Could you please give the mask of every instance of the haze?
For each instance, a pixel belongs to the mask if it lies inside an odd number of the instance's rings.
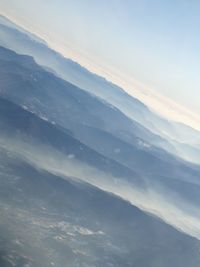
[[[137,97],[161,114],[177,121],[181,121],[200,130],[200,107],[199,102],[200,94],[199,90],[200,80],[198,63],[200,59],[199,48],[200,41],[198,31],[200,22],[199,15],[200,4],[196,1],[127,1],[90,1],[38,0],[32,1],[2,0],[0,4],[0,10],[2,14],[10,18],[25,28],[30,30],[46,40],[50,46],[64,55],[73,59],[90,70],[118,84],[131,94]]]

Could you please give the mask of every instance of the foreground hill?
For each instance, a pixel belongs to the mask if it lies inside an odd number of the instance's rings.
[[[157,266],[170,267],[198,267],[200,263],[199,250],[200,242],[178,231],[156,218],[143,212],[127,202],[88,184],[80,181],[76,178],[65,177],[65,179],[61,178],[27,163],[19,154],[10,149],[5,148],[1,141],[0,148],[0,211],[1,215],[0,226],[0,265],[6,267],[15,266],[19,267],[26,266],[43,267],[50,266],[65,267],[66,263],[73,267],[84,266],[128,266],[153,267]]]

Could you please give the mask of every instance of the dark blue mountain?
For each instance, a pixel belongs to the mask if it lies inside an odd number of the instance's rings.
[[[50,48],[38,38],[0,16],[0,59],[0,267],[52,267],[69,267],[108,267],[112,266],[121,267],[200,267],[200,233],[199,220],[200,190],[200,167],[184,160],[177,156],[180,150],[186,152],[185,156],[198,157],[198,149],[191,143],[182,144],[177,142],[181,130],[198,141],[198,132],[180,124],[170,122],[157,116],[139,101],[126,94],[122,89],[91,73],[72,61],[64,58]],[[176,137],[172,142],[171,136]],[[183,140],[187,139],[183,133]]]
[[[5,17],[1,17],[0,32],[2,36],[0,44],[22,54],[32,55],[39,64],[45,66],[49,70],[75,85],[101,98],[122,111],[125,115],[141,124],[147,128],[152,132],[168,140],[168,142],[163,142],[156,144],[163,148],[182,157],[187,160],[194,162],[199,163],[200,153],[199,144],[200,146],[200,136],[199,132],[183,124],[179,123],[171,122],[161,117],[149,110],[146,106],[136,99],[124,92],[121,88],[90,72],[78,64],[69,59],[65,58],[58,53],[49,48],[45,43],[32,37],[31,34],[25,31],[16,25],[7,20]]]
[[[147,143],[146,140],[157,140],[157,136],[152,135],[148,130],[124,116],[125,115],[115,108],[110,107],[108,104],[48,72],[37,65],[31,57],[17,55],[17,54],[4,48],[0,48],[0,78],[3,85],[0,94],[3,97],[20,105],[23,109],[16,106],[10,102],[5,102],[6,100],[1,99],[1,122],[5,122],[2,126],[2,132],[6,129],[6,125],[10,127],[8,132],[16,134],[16,130],[27,136],[31,137],[39,143],[46,144],[67,155],[72,154],[79,160],[102,171],[107,172],[117,177],[122,177],[136,186],[139,184],[145,186],[146,183],[152,187],[157,186],[161,186],[185,198],[195,204],[200,203],[198,178],[200,172],[199,167],[185,162],[162,150]],[[15,129],[11,128],[15,125]]]
[[[143,212],[127,202],[113,195],[100,190],[86,183],[73,180],[69,177],[64,179],[45,171],[34,167],[19,157],[17,153],[2,147],[1,142],[0,151],[1,170],[0,175],[0,211],[1,215],[0,226],[0,265],[6,267],[15,266],[19,267],[24,266],[45,267],[54,266],[65,267],[66,263],[73,267],[84,266],[94,266],[98,267],[105,266],[129,267],[133,266],[148,267],[160,266],[165,267],[178,267],[198,267],[200,263],[199,252],[199,241],[174,229],[157,218]]]

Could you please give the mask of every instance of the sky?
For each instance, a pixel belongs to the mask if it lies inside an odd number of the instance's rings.
[[[73,59],[90,70],[105,77],[121,86],[129,93],[137,97],[162,114],[187,123],[200,129],[200,41],[199,31],[200,27],[200,0],[171,0],[167,1],[161,0],[80,0],[0,0],[0,13],[8,17],[25,28],[35,33],[46,40],[50,46],[60,52],[65,56]]]

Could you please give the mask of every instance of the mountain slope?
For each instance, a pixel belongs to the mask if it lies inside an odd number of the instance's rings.
[[[19,137],[18,130],[22,135],[21,140],[32,144],[35,149],[26,145],[20,153],[25,154],[29,161],[34,161],[37,165],[41,160],[41,165],[46,168],[54,169],[59,175],[67,173],[73,175],[78,175],[83,172],[85,180],[106,190],[117,193],[124,198],[129,198],[133,203],[137,203],[137,190],[145,190],[141,192],[147,196],[151,204],[141,203],[143,197],[139,201],[138,206],[145,204],[145,210],[153,209],[148,206],[157,203],[151,198],[158,194],[164,198],[163,202],[172,202],[172,206],[188,215],[188,205],[192,205],[192,216],[196,221],[197,207],[200,203],[199,172],[199,167],[183,161],[157,148],[152,147],[136,136],[135,128],[128,128],[127,133],[131,130],[132,138],[127,143],[127,136],[120,134],[118,130],[113,130],[116,126],[124,131],[128,119],[124,120],[123,127],[119,124],[124,115],[96,98],[47,72],[40,67],[29,57],[13,54],[14,60],[11,60],[13,52],[2,48],[2,63],[5,67],[0,69],[2,84],[1,95],[20,104],[23,108],[13,108],[13,103],[3,105],[3,99],[1,103],[2,122],[7,118],[5,124],[9,124],[10,133],[14,133]],[[46,148],[42,148],[49,155],[47,157],[40,147],[42,143],[49,146],[57,151],[52,151]],[[154,214],[160,213],[160,207],[154,206]],[[177,222],[173,220],[168,222],[178,227]],[[18,124],[14,123],[16,114],[22,114],[17,116]],[[27,155],[26,150],[31,150],[33,154]],[[164,218],[168,221],[168,214],[163,214]],[[6,62],[6,53],[11,57]],[[12,128],[12,124],[16,126],[17,132]],[[39,153],[38,159],[34,159],[36,153]],[[118,124],[112,122],[113,116]],[[40,142],[36,146],[33,141]],[[1,129],[6,129],[4,124]],[[20,145],[15,149],[20,150]],[[75,167],[70,167],[73,162]],[[96,121],[102,121],[96,125]],[[36,147],[40,148],[38,152]],[[36,114],[31,114],[30,111]]]
[[[32,41],[27,34],[21,31],[17,27],[13,27],[7,23],[5,18],[2,18],[2,24],[4,20],[4,25],[0,25],[0,31],[3,37],[0,41],[2,45],[12,49],[17,52],[32,55],[39,64],[46,66],[55,73],[56,73],[66,80],[89,92],[109,102],[120,110],[126,115],[132,119],[137,121],[156,134],[157,134],[168,140],[172,144],[166,143],[161,143],[161,146],[169,151],[181,156],[187,160],[199,163],[200,153],[199,149],[195,149],[200,143],[200,133],[193,129],[180,123],[171,122],[161,117],[149,110],[146,106],[136,99],[130,96],[119,87],[94,74],[91,73],[73,61],[63,57],[40,42]],[[190,150],[186,148],[187,143],[191,148]]]
[[[30,110],[59,124],[68,129],[68,123],[73,122],[102,129],[114,134],[130,143],[141,140],[154,145],[168,145],[167,141],[152,133],[144,127],[136,122],[129,119],[121,112],[109,104],[65,81],[44,70],[35,63],[32,58],[18,55],[11,51],[1,47],[0,50],[0,72],[2,83],[0,94],[5,97],[10,99],[21,105],[27,106]]]
[[[89,185],[89,184],[76,181],[68,177],[64,180],[59,177],[32,166],[12,151],[2,148],[1,143],[0,148],[0,211],[1,215],[0,226],[0,265],[10,267],[14,265],[18,267],[25,266],[45,267],[50,266],[66,267],[66,261],[71,267],[86,266],[93,266],[97,267],[106,266],[129,267],[133,266],[148,267],[160,266],[165,267],[169,266],[174,267],[180,266],[185,267],[189,266],[196,267],[200,265],[199,248],[199,241],[180,232],[156,218],[144,213],[132,205],[123,200]]]

